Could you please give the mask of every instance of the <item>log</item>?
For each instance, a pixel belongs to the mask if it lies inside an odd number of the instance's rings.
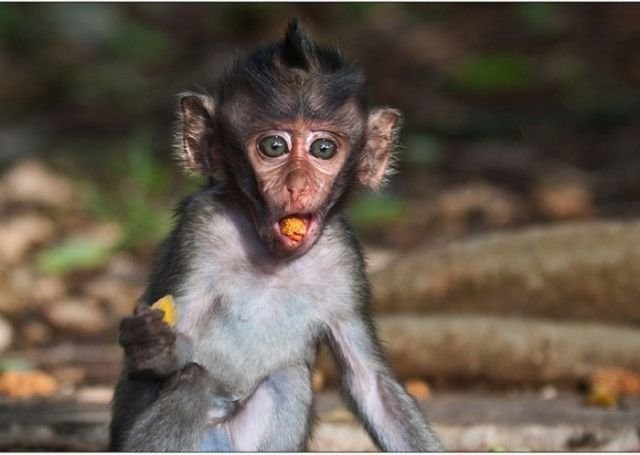
[[[376,321],[388,358],[400,378],[422,377],[431,379],[458,380],[480,380],[503,384],[581,383],[598,368],[614,366],[640,371],[640,330],[629,326],[574,322],[554,322],[540,319],[470,315],[404,315],[379,316]],[[324,351],[320,357],[319,366],[329,384],[336,382],[336,376],[332,359]]]
[[[499,232],[439,247],[426,246],[399,258],[383,269],[373,274],[374,307],[377,312],[443,312],[447,313],[464,312],[566,319],[588,320],[630,324],[640,324],[640,222],[585,222],[533,228],[514,232]]]

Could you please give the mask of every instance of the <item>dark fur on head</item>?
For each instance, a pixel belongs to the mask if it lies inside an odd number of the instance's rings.
[[[224,136],[217,138],[225,145],[220,152],[233,154],[235,159],[225,159],[224,163],[231,163],[231,168],[226,169],[226,173],[247,196],[257,202],[260,198],[254,177],[249,171],[243,151],[244,140],[248,131],[254,131],[275,121],[292,121],[298,118],[333,122],[351,127],[349,136],[354,152],[336,182],[347,188],[351,186],[348,176],[352,174],[359,157],[359,152],[364,145],[365,120],[369,107],[364,76],[359,70],[345,60],[337,48],[318,45],[308,37],[297,20],[293,20],[289,24],[283,39],[263,47],[235,63],[221,81],[213,95],[217,103],[217,132],[223,132]]]
[[[221,107],[232,102],[236,108],[240,98],[252,100],[252,106],[257,109],[250,114],[270,120],[291,120],[297,117],[303,117],[321,120],[332,119],[335,111],[351,99],[363,107],[368,106],[363,74],[347,62],[336,48],[320,46],[311,40],[302,29],[298,21],[294,20],[290,23],[282,40],[259,49],[244,59],[239,60],[222,80],[214,96]]]
[[[393,160],[394,131],[399,124],[400,114],[394,109],[370,108],[363,74],[343,58],[337,48],[318,45],[305,34],[298,21],[290,22],[283,38],[237,60],[229,69],[215,89],[212,95],[187,94],[181,98],[181,153],[188,168],[199,173],[211,176],[217,171],[223,171],[229,192],[253,217],[256,228],[266,243],[274,243],[273,235],[276,218],[291,214],[312,212],[319,227],[341,208],[357,182],[375,190],[381,186]],[[320,178],[313,179],[315,187],[306,191],[305,203],[296,198],[283,199],[281,190],[288,191],[282,184],[268,186],[265,172],[257,176],[255,159],[256,141],[259,134],[274,131],[329,131],[342,145],[344,159],[333,174],[327,174],[325,185],[319,184]],[[291,167],[300,165],[293,161],[282,171],[291,172]],[[311,194],[322,195],[323,199],[314,200]],[[306,171],[308,183],[313,171]],[[316,166],[306,158],[307,166]],[[328,188],[326,194],[319,188]],[[274,183],[278,177],[270,177]]]

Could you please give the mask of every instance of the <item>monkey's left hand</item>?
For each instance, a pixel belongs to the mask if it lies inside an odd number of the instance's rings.
[[[127,363],[130,373],[151,372],[158,376],[167,376],[179,370],[191,360],[192,354],[192,345],[189,338],[173,329],[162,320],[163,315],[162,311],[152,309],[142,302],[135,307],[133,315],[124,318],[120,326],[119,344],[124,348]]]

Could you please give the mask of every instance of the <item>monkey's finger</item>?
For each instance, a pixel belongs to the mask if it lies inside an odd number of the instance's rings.
[[[154,310],[146,313],[141,314],[137,315],[131,315],[124,318],[123,319],[120,326],[121,329],[126,328],[132,329],[136,327],[141,326],[152,324],[157,321],[161,321],[163,314],[159,311]]]
[[[121,346],[125,347],[132,346],[169,346],[175,344],[175,334],[163,331],[160,329],[154,329],[148,326],[144,325],[133,329],[126,329],[121,331],[118,339]]]
[[[151,311],[151,309],[149,305],[145,303],[142,302],[135,305],[133,313],[135,315],[141,315]]]

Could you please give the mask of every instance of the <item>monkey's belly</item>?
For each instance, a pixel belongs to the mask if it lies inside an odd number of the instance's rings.
[[[292,327],[297,324],[285,322],[286,328],[274,318],[265,319],[248,317],[241,320],[223,318],[211,320],[205,333],[210,334],[195,341],[194,360],[205,366],[212,376],[242,398],[246,398],[268,376],[279,369],[311,359],[314,353],[315,331],[309,330],[308,324],[302,323],[296,327]]]

